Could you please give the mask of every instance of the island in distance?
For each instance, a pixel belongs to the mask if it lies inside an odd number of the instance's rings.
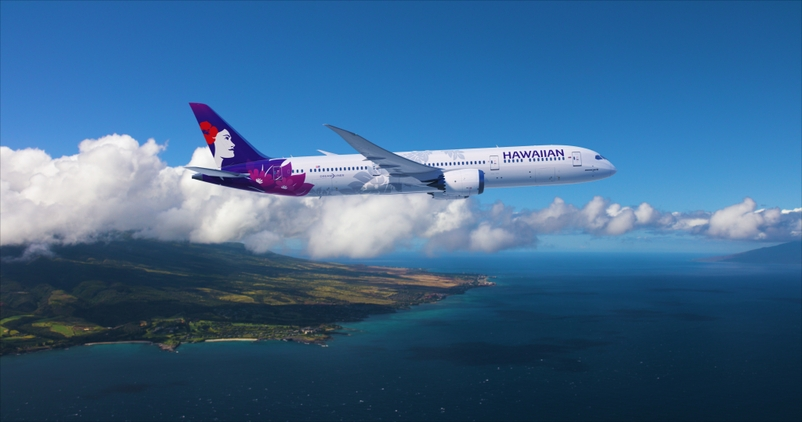
[[[737,254],[706,258],[699,261],[705,262],[730,262],[743,263],[766,264],[802,264],[802,241],[793,241],[774,246],[756,249]]]
[[[53,247],[51,253],[26,260],[19,259],[25,247],[7,246],[0,248],[0,353],[8,354],[94,343],[129,341],[153,342],[170,351],[182,343],[215,340],[234,340],[279,339],[322,344],[338,329],[337,322],[358,321],[372,314],[388,313],[422,303],[433,302],[474,287],[491,285],[486,276],[439,274],[411,269],[323,263],[269,253],[253,255],[240,244],[209,245],[134,239],[122,234],[118,239],[106,242]]]

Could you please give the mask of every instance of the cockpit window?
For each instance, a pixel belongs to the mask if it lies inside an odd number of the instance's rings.
[[[602,156],[597,154],[595,157],[596,160],[606,160],[606,158]]]

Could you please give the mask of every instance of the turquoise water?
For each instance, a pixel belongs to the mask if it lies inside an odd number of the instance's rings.
[[[147,345],[108,345],[0,358],[0,417],[4,420],[579,420],[797,420],[802,418],[802,278],[801,267],[697,263],[688,255],[571,255],[540,253],[485,258],[419,259],[384,259],[373,264],[423,267],[440,271],[495,274],[498,286],[475,289],[440,302],[351,324],[326,347],[282,342],[183,344],[177,353],[167,353]]]

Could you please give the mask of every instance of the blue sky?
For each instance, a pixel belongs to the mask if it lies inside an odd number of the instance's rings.
[[[15,149],[37,147],[54,157],[76,154],[79,141],[115,133],[170,144],[160,157],[173,167],[186,164],[203,141],[187,102],[207,102],[258,148],[270,156],[315,155],[317,149],[350,154],[350,147],[321,124],[328,123],[352,130],[391,150],[409,150],[559,143],[584,146],[601,152],[619,168],[616,177],[589,184],[487,191],[480,199],[488,205],[498,200],[518,208],[541,209],[558,196],[579,207],[598,195],[624,205],[647,203],[666,211],[718,210],[752,197],[760,207],[796,208],[802,206],[802,2],[445,2],[441,3],[361,2],[253,2],[231,3],[203,2],[5,2],[0,3],[0,144]]]

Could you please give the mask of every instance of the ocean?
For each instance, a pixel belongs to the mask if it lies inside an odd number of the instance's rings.
[[[0,420],[15,420],[455,420],[729,420],[802,420],[802,267],[695,262],[696,254],[569,254],[538,252],[452,258],[388,258],[366,262],[371,264],[419,267],[442,272],[484,273],[495,277],[496,286],[474,289],[439,302],[348,324],[326,347],[285,342],[183,344],[176,353],[161,352],[156,346],[136,344],[89,346],[0,358]]]

